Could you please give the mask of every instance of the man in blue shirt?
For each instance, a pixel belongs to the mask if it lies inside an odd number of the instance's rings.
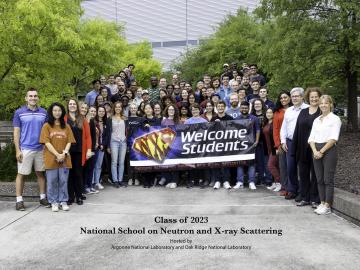
[[[220,88],[217,93],[220,95],[221,100],[225,101],[225,97],[227,97],[232,91],[232,90],[229,84],[229,76],[225,75],[222,78],[222,84]]]
[[[40,204],[47,207],[50,207],[45,195],[46,191],[46,184],[44,174],[45,169],[43,157],[43,146],[39,142],[40,135],[43,124],[45,123],[47,114],[45,110],[37,105],[39,100],[37,89],[31,88],[27,92],[25,99],[27,103],[27,105],[21,107],[15,112],[13,120],[14,132],[14,141],[16,152],[16,156],[18,167],[18,173],[16,179],[16,210],[24,211],[25,209],[22,196],[24,187],[24,175],[29,175],[31,172],[33,165],[38,181],[40,193]]]
[[[92,91],[88,92],[85,98],[85,103],[86,103],[90,106],[94,105],[95,103],[96,97],[100,94],[100,90],[101,84],[100,80],[94,80],[92,83],[94,89]]]
[[[239,118],[237,119],[250,119],[252,123],[254,131],[255,137],[255,142],[252,147],[256,147],[259,141],[260,137],[260,127],[259,122],[256,116],[249,114],[249,109],[250,105],[247,101],[243,101],[240,105],[240,110],[241,114]],[[255,163],[253,160],[249,160],[247,164],[248,168],[249,188],[252,190],[256,190],[255,181]],[[237,168],[237,184],[232,188],[236,189],[239,189],[244,187],[244,166],[246,165],[242,165]]]

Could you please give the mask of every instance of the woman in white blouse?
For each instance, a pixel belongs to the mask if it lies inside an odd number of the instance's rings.
[[[311,132],[308,141],[311,147],[313,154],[314,169],[318,183],[318,188],[321,204],[315,209],[315,213],[322,215],[331,214],[331,206],[333,201],[334,187],[334,178],[337,161],[337,154],[336,143],[339,137],[341,125],[341,119],[333,113],[333,103],[332,98],[328,95],[324,95],[320,97],[320,105],[321,115],[314,120]]]

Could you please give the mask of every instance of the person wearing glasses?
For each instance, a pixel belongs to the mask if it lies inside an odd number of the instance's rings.
[[[300,87],[295,87],[290,91],[291,99],[293,106],[290,107],[285,111],[284,118],[280,131],[280,136],[282,148],[284,152],[288,153],[292,153],[293,143],[293,137],[298,117],[302,109],[305,109],[309,107],[309,105],[304,103],[303,99],[304,93],[304,89]],[[296,197],[300,192],[298,190],[299,186],[297,174],[297,165],[296,158],[289,154],[286,155],[287,161],[288,182],[287,189],[288,193],[285,199],[289,200],[296,199],[297,203],[301,201],[301,196]]]

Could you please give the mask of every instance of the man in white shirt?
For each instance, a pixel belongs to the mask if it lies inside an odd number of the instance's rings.
[[[284,119],[281,128],[280,133],[280,137],[283,151],[291,153],[292,151],[292,141],[297,119],[299,115],[301,110],[306,108],[310,106],[303,102],[304,89],[300,87],[294,87],[290,92],[293,105],[286,110],[284,115]],[[287,161],[288,183],[288,195],[284,198],[289,200],[297,198],[299,185],[298,181],[297,172],[297,163],[295,157],[288,154],[286,155]]]

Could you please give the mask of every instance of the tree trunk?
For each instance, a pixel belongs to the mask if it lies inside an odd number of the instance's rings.
[[[357,96],[357,78],[358,76],[357,71],[353,71],[347,70],[346,73],[347,86],[348,106],[348,115],[347,130],[350,131],[357,132],[358,130],[358,117]]]

